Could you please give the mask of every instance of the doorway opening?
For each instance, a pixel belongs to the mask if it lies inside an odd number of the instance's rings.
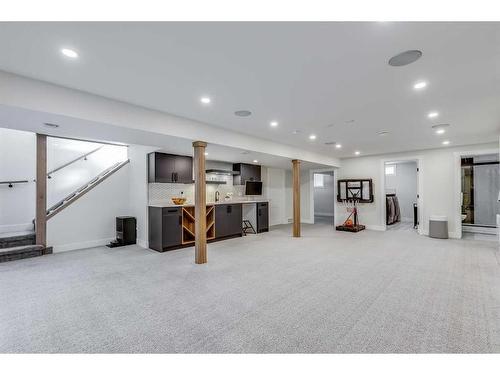
[[[314,223],[334,225],[335,188],[334,171],[326,171],[324,172],[313,172],[313,185],[314,215]]]
[[[385,209],[385,222],[387,230],[396,230],[413,231],[417,232],[419,224],[418,201],[419,194],[418,191],[418,164],[416,160],[405,160],[403,161],[388,161],[384,163]]]
[[[461,156],[461,209],[462,231],[462,238],[468,238],[490,240],[495,241],[497,232],[497,213],[500,207],[498,201],[500,188],[499,157],[498,153],[493,154],[473,155]]]

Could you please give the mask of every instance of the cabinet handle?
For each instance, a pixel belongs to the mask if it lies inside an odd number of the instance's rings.
[[[182,216],[179,216],[179,225],[182,225]]]

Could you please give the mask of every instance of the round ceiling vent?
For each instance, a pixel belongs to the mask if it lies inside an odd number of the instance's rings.
[[[234,114],[239,117],[248,117],[252,114],[251,111],[247,110],[237,110],[239,111],[235,111]]]
[[[437,129],[446,128],[450,126],[450,124],[436,124],[438,125],[434,125],[430,128],[434,129]]]
[[[43,123],[43,125],[51,128],[58,128],[59,126],[58,124],[50,123]]]
[[[389,65],[397,67],[398,66],[404,66],[412,63],[416,61],[422,56],[422,52],[419,50],[408,50],[392,57],[388,62]]]

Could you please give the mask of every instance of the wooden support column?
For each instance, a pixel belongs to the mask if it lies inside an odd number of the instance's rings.
[[[47,217],[46,213],[47,207],[47,136],[42,134],[37,134],[36,137],[36,203],[35,226],[36,244],[46,246],[47,229],[46,231]]]
[[[194,165],[195,187],[195,264],[203,264],[207,262],[207,258],[206,223],[206,187],[205,164],[205,151],[207,143],[200,141],[193,142],[194,154]]]
[[[300,222],[301,218],[300,211],[300,160],[292,160],[292,178],[293,184],[292,188],[293,194],[293,237],[301,237],[301,226]]]

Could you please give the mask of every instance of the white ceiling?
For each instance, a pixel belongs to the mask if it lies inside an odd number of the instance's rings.
[[[0,23],[0,69],[185,117],[337,157],[350,157],[356,149],[364,155],[439,147],[443,139],[449,139],[452,145],[479,143],[497,140],[500,127],[500,23],[404,23],[386,22],[364,23],[213,23]],[[421,49],[424,56],[413,64],[403,67],[391,67],[386,63],[391,56],[409,49]],[[79,60],[71,61],[59,54],[62,47],[74,48],[80,55]],[[439,123],[452,124],[445,135],[436,136],[430,126]],[[254,113],[250,118],[236,118],[233,111],[247,108]],[[421,78],[428,82],[427,89],[416,92],[411,86]],[[199,98],[205,94],[213,98],[210,106],[200,105]],[[341,151],[323,144],[328,141],[342,142]],[[437,119],[429,120],[426,115],[432,109],[441,113]],[[269,128],[270,120],[280,121],[278,128]],[[391,132],[383,137],[376,135],[381,129]],[[312,132],[319,137],[313,142],[307,138]],[[302,131],[297,135],[291,134],[294,129]]]
[[[57,137],[65,137],[96,142],[112,142],[116,144],[138,146],[148,146],[148,151],[161,151],[183,155],[193,155],[192,140],[146,131],[127,128],[54,114],[0,105],[0,124],[4,127],[19,130],[45,134]],[[232,163],[252,163],[257,159],[257,164],[269,167],[285,169],[291,169],[291,159],[276,155],[267,153],[251,151],[238,148],[214,144],[208,144],[207,149],[208,154],[206,158],[211,161],[222,161]],[[301,168],[305,170],[332,168],[331,166],[310,162],[301,161]],[[60,128],[55,129],[42,125],[46,123],[63,124]],[[91,143],[88,147],[93,148]],[[68,141],[62,143],[66,145]]]

